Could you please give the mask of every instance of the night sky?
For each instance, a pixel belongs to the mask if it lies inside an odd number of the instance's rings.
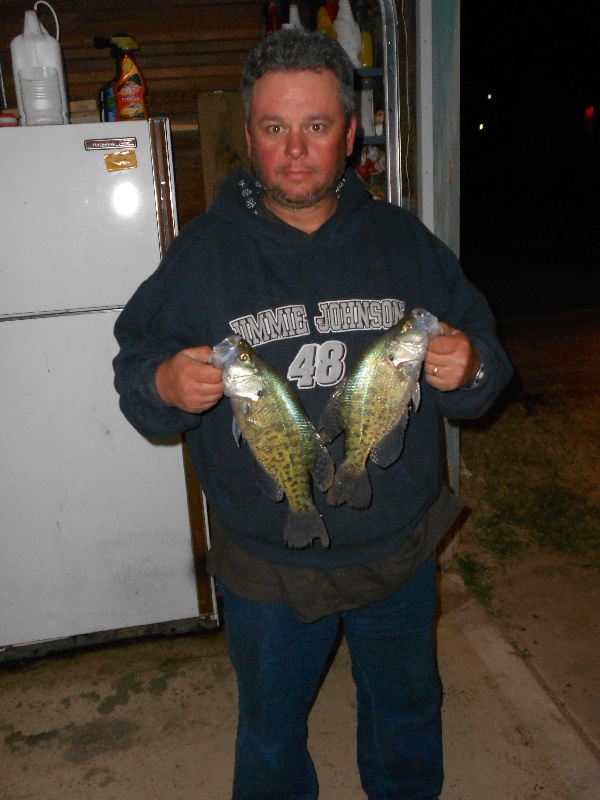
[[[461,4],[461,257],[466,273],[505,311],[516,301],[512,288],[518,280],[518,304],[561,307],[600,302],[600,292],[593,288],[600,263],[600,0],[576,0],[557,9],[533,2],[508,3],[468,0]],[[594,117],[586,120],[586,109],[594,108]]]

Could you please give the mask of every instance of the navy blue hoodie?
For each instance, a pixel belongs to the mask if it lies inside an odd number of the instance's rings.
[[[185,432],[193,466],[209,503],[234,541],[254,554],[276,563],[312,567],[335,567],[377,559],[396,551],[441,491],[445,457],[442,441],[442,418],[477,418],[489,408],[511,376],[511,366],[495,335],[495,324],[486,300],[465,277],[455,256],[412,213],[371,197],[352,170],[346,172],[339,191],[335,214],[311,236],[258,212],[260,184],[239,169],[225,180],[211,208],[188,223],[171,245],[157,271],[140,286],[119,317],[114,331],[121,349],[114,364],[122,411],[139,432],[149,437],[166,437]],[[315,486],[315,500],[329,533],[332,545],[326,549],[318,542],[300,551],[286,547],[282,534],[288,502],[274,503],[258,488],[248,446],[238,447],[232,433],[232,409],[226,397],[204,414],[191,414],[163,403],[155,388],[154,375],[158,365],[183,348],[215,344],[234,331],[243,335],[280,374],[287,377],[315,426],[334,387],[350,369],[366,343],[415,307],[422,307],[469,336],[485,365],[485,378],[477,388],[441,393],[421,379],[422,395],[420,410],[410,413],[403,452],[399,460],[385,470],[368,463],[374,498],[369,509],[331,508]],[[341,436],[329,448],[335,462],[341,464],[343,443]]]

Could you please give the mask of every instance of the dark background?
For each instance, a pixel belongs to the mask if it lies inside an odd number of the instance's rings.
[[[468,276],[484,291],[497,313],[552,310],[600,304],[600,45],[600,1],[578,0],[555,8],[533,2],[503,3],[469,0],[461,4],[461,260]],[[593,105],[595,118],[586,121],[585,110]]]

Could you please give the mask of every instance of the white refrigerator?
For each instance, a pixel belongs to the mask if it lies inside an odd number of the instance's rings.
[[[144,633],[193,629],[218,623],[213,586],[208,579],[208,607],[201,608],[196,562],[201,561],[193,544],[193,530],[207,526],[205,505],[190,506],[190,496],[202,497],[199,487],[190,491],[189,470],[185,470],[181,442],[150,442],[136,432],[122,416],[113,384],[112,360],[118,349],[112,331],[119,312],[142,280],[154,271],[177,226],[169,125],[166,119],[143,121],[0,129],[0,661],[29,649],[35,654],[51,648]]]

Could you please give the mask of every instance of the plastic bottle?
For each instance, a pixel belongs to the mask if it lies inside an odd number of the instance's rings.
[[[114,84],[118,76],[118,72],[98,91],[98,99],[100,122],[111,122],[116,120],[116,102],[114,94]],[[94,36],[93,41],[96,49],[110,48],[116,64],[118,65],[119,49],[112,43],[111,39],[104,37]]]
[[[326,5],[324,0],[319,7],[317,13],[317,31],[326,35],[335,41],[337,38],[337,33],[334,27]]]
[[[114,80],[112,80],[101,88],[98,95],[99,100],[100,120],[102,122],[111,122],[116,121],[116,101],[114,93]]]
[[[335,21],[333,22],[333,26],[337,34],[337,39],[349,57],[354,67],[361,68],[362,65],[359,58],[362,47],[361,33],[358,25],[353,16],[349,0],[340,0],[338,11]]]
[[[148,110],[146,100],[147,87],[141,71],[131,55],[131,51],[138,49],[137,42],[129,37],[114,37],[110,40],[118,50],[118,74],[113,86],[115,101],[115,120],[148,119]]]
[[[33,9],[25,12],[23,33],[11,41],[11,59],[21,126],[49,125],[69,124],[69,105],[64,73],[62,51],[58,41],[59,33],[58,20],[50,3],[43,3],[51,8],[56,22],[57,32],[56,38],[52,37],[40,22],[37,12],[38,1]]]
[[[269,35],[281,29],[282,25],[278,8],[275,2],[271,0],[267,8],[265,18],[265,35]]]
[[[137,119],[148,119],[148,110],[146,101],[147,87],[141,71],[133,58],[131,51],[139,49],[137,42],[131,37],[124,35],[117,35],[109,39],[102,37],[94,37],[94,44],[96,48],[110,48],[116,62],[117,71],[115,79],[102,87],[99,92],[100,116],[101,121],[117,121]]]
[[[363,68],[372,68],[374,64],[373,49],[373,41],[368,18],[368,14],[366,9],[364,0],[357,0],[355,7],[355,17],[361,33],[362,48],[359,55],[359,59]]]
[[[301,30],[304,30],[304,27],[301,22],[299,14],[298,5],[295,3],[290,3],[289,8],[289,27]]]
[[[361,82],[360,97],[359,125],[361,135],[365,137],[370,137],[375,135],[374,107],[374,89],[375,81],[371,78],[363,78]]]

